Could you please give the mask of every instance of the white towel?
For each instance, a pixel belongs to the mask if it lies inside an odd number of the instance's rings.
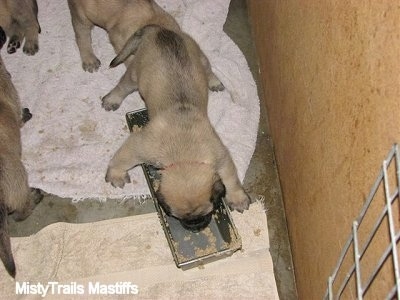
[[[265,299],[272,300],[279,299],[273,271],[273,265],[269,250],[269,242],[264,204],[258,202],[251,205],[249,209],[242,214],[233,211],[232,216],[242,239],[242,250],[235,252],[232,256],[207,264],[202,268],[196,268],[184,271],[176,267],[156,213],[147,214],[84,224],[55,223],[48,226],[36,234],[28,237],[12,238],[12,246],[17,268],[16,282],[11,279],[0,262],[0,299],[43,299],[41,295],[20,295],[29,293],[22,291],[17,296],[16,285],[21,285],[28,282],[33,285],[39,283],[47,285],[50,281],[68,285],[77,284],[83,286],[84,295],[77,295],[76,290],[58,292],[57,286],[54,292],[50,290],[45,299],[190,299]],[[116,295],[104,296],[99,294],[89,295],[89,284],[115,284],[121,282],[129,282],[138,286],[139,291],[138,295]]]
[[[106,112],[101,106],[100,98],[108,93],[117,83],[125,70],[124,65],[114,69],[108,69],[109,62],[114,58],[115,54],[105,31],[99,28],[93,30],[93,46],[96,54],[102,63],[99,71],[91,74],[83,71],[73,32],[67,1],[38,0],[39,12],[39,20],[42,30],[39,39],[40,51],[33,57],[26,56],[21,50],[11,56],[2,49],[2,57],[17,89],[23,106],[30,108],[33,118],[22,128],[23,150],[23,160],[29,174],[30,185],[59,196],[80,200],[88,198],[107,199],[121,199],[134,196],[138,197],[148,194],[148,188],[140,167],[133,169],[130,173],[133,184],[126,185],[124,189],[116,189],[104,180],[106,170],[109,160],[129,134],[125,119],[125,113],[145,106],[136,92],[127,97],[119,109],[114,112]],[[243,180],[255,147],[259,117],[259,101],[255,84],[243,55],[237,47],[223,31],[223,26],[228,12],[229,0],[156,0],[160,5],[177,19],[184,31],[188,32],[199,44],[208,57],[214,70],[226,87],[225,91],[216,93],[210,92],[209,103],[209,116],[223,142],[229,149],[237,168],[239,177]]]

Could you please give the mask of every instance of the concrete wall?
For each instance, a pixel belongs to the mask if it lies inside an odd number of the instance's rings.
[[[400,2],[395,0],[364,1],[318,0],[248,0],[248,7],[261,68],[261,77],[282,187],[292,248],[299,299],[320,299],[325,291],[327,278],[335,266],[343,245],[349,234],[352,220],[357,216],[366,196],[375,180],[382,161],[393,144],[400,140]]]

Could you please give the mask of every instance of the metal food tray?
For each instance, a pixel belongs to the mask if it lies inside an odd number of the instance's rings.
[[[160,174],[152,167],[145,164],[141,164],[162,226],[174,259],[176,266],[184,270],[201,266],[205,264],[231,255],[242,247],[241,239],[234,224],[228,207],[222,198],[217,208],[213,214],[211,221],[208,226],[199,232],[193,232],[184,228],[176,218],[167,216],[162,208],[159,204],[154,190],[155,182],[160,179]],[[134,126],[142,127],[149,121],[146,108],[126,113],[126,118],[128,126],[131,131]]]

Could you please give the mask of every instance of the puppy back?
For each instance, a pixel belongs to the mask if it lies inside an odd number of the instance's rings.
[[[11,117],[18,122],[18,125],[20,125],[21,117],[21,108],[19,100],[18,94],[11,80],[11,77],[6,68],[0,55],[0,114],[1,114],[0,118],[0,122],[1,122],[0,126],[5,123],[9,124]]]
[[[0,148],[0,157],[5,159],[10,158],[9,153],[15,153],[11,155],[20,158],[21,152],[21,145],[20,128],[22,120],[21,110],[17,93],[9,77],[5,72],[5,68],[1,64],[1,57],[0,59],[0,141],[1,139]]]
[[[155,41],[158,47],[162,50],[164,50],[160,52],[170,61],[176,60],[182,69],[183,68],[188,65],[190,61],[188,51],[183,38],[179,35],[173,31],[164,28],[160,28],[157,32]]]
[[[18,94],[11,80],[11,76],[8,72],[0,54],[0,138],[2,142],[0,145],[0,152],[2,152],[2,146],[11,147],[6,144],[10,144],[14,148],[16,143],[20,145],[20,128],[22,121],[21,107]],[[2,28],[0,26],[0,50],[5,42],[5,34]]]

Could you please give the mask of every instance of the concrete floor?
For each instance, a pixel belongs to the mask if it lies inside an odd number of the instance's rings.
[[[244,187],[253,199],[260,196],[264,196],[268,222],[268,228],[270,239],[270,250],[274,266],[274,271],[280,299],[297,299],[290,247],[282,198],[278,175],[273,150],[273,144],[269,133],[266,109],[261,101],[261,116],[256,149],[245,178]],[[82,202],[72,203],[71,199],[67,199],[48,194],[36,208],[31,216],[23,222],[15,222],[9,217],[9,227],[11,236],[29,236],[47,225],[58,222],[82,223],[146,213],[155,211],[152,201],[127,200],[119,202],[114,201],[100,202],[95,199],[89,199]],[[227,20],[223,30],[231,37],[243,52],[258,86],[258,65],[249,24],[245,0],[232,0]],[[260,100],[263,93],[259,87]]]

